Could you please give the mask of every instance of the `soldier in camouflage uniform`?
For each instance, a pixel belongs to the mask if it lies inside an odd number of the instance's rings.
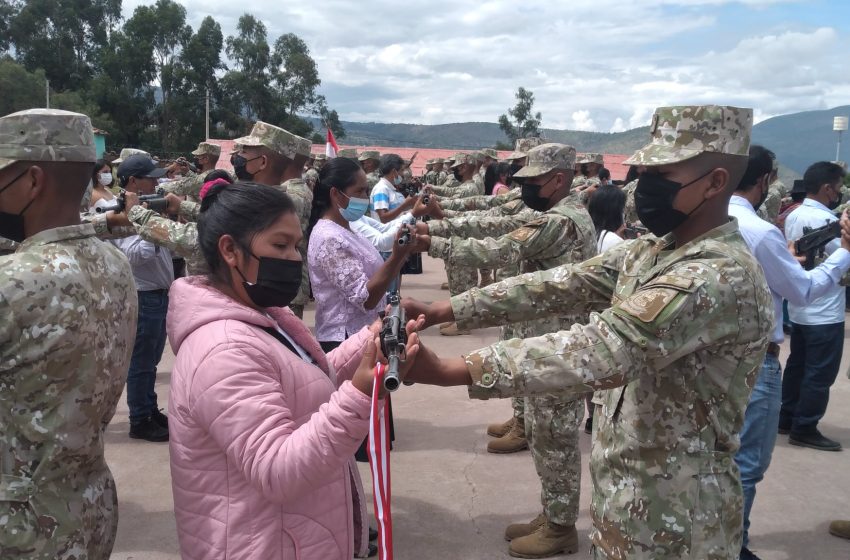
[[[0,211],[20,218],[1,218],[0,233],[18,243],[15,253],[0,257],[0,393],[3,401],[0,412],[0,559],[56,560],[109,559],[117,531],[118,509],[115,483],[104,458],[103,433],[114,413],[123,388],[133,344],[137,312],[136,290],[129,263],[118,249],[96,238],[92,225],[79,223],[77,208],[97,158],[90,118],[79,114],[47,109],[34,109],[0,117]]]
[[[448,178],[448,174],[444,167],[448,160],[441,158],[436,158],[435,160],[434,167],[435,177],[433,182],[429,182],[428,184],[442,185],[446,182]]]
[[[435,164],[435,159],[429,159],[426,163],[426,172],[423,177],[424,182],[427,184],[437,184],[437,174],[434,170]]]
[[[191,153],[195,158],[195,164],[198,168],[198,172],[179,180],[170,182],[163,185],[164,190],[179,196],[185,196],[190,202],[199,202],[198,194],[206,180],[207,175],[213,171],[220,157],[221,149],[219,145],[207,142],[200,142],[198,148]]]
[[[458,186],[449,187],[443,186],[430,186],[430,191],[442,197],[453,198],[461,198],[484,194],[484,188],[483,181],[479,184],[475,179],[477,176],[477,168],[478,164],[476,159],[472,154],[459,153],[454,156],[455,163],[450,168],[457,171],[462,180]]]
[[[327,156],[322,153],[315,155],[313,165],[304,175],[305,182],[311,190],[314,189],[318,181],[319,172],[327,160]]]
[[[581,263],[596,254],[595,230],[591,218],[582,206],[568,197],[571,186],[575,151],[570,145],[547,143],[534,148],[528,154],[528,164],[516,175],[528,185],[539,185],[537,197],[544,198],[549,209],[538,218],[498,238],[470,239],[463,236],[447,238],[423,236],[423,241],[432,257],[444,259],[449,267],[459,263],[492,268],[519,266],[521,272],[532,272],[570,263]],[[536,469],[541,481],[543,513],[532,523],[515,524],[508,527],[504,536],[511,541],[510,554],[522,557],[547,557],[567,550],[571,552],[577,548],[576,522],[579,506],[581,456],[578,446],[578,428],[584,412],[583,397],[536,396],[525,399],[525,422],[528,427],[528,438]],[[558,317],[554,316],[516,324],[509,334],[514,337],[525,338],[558,332],[575,323],[588,321],[588,313],[574,313]],[[495,453],[516,451],[516,440],[525,441],[526,427],[516,422],[507,435],[490,443],[487,450]],[[546,522],[552,531],[544,542],[536,530]]]
[[[364,150],[357,159],[366,174],[368,191],[371,195],[372,188],[380,181],[379,167],[381,155],[379,151],[373,150]]]
[[[626,161],[643,167],[637,208],[646,227],[663,237],[647,236],[622,244],[584,263],[528,274],[461,295],[427,309],[429,322],[456,319],[461,326],[476,327],[574,312],[591,312],[589,323],[543,337],[502,342],[467,355],[462,363],[447,364],[429,377],[414,375],[408,380],[449,385],[471,383],[470,395],[475,398],[552,394],[569,395],[597,389],[609,389],[595,425],[591,461],[593,484],[593,558],[736,560],[742,545],[742,489],[734,458],[747,402],[773,328],[773,303],[763,273],[728,214],[728,202],[746,167],[753,111],[734,107],[699,106],[657,108],[650,127],[652,141]]]
[[[578,197],[582,204],[587,204],[590,196],[600,184],[598,176],[599,169],[603,168],[604,162],[603,155],[598,153],[587,153],[577,159],[577,165],[584,165],[587,171],[587,175],[577,175],[574,180],[573,185],[574,194]]]

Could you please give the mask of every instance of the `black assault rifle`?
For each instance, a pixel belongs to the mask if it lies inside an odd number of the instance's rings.
[[[816,257],[823,256],[825,245],[841,235],[841,228],[840,223],[837,219],[819,228],[803,227],[803,236],[795,242],[795,250],[798,255],[805,255],[804,269],[809,270],[814,269]]]
[[[399,367],[406,357],[406,346],[407,340],[405,312],[401,305],[401,299],[399,293],[395,291],[386,296],[391,309],[383,318],[380,337],[381,349],[388,362],[387,368],[383,383],[386,390],[392,392],[398,389],[400,384],[399,373]]]
[[[140,195],[138,197],[139,204],[146,204],[148,209],[162,213],[167,207],[167,202],[164,196],[165,191],[159,188],[156,194]],[[123,212],[126,206],[125,196],[122,194],[103,206],[96,207],[96,212],[101,213],[112,211],[119,213]]]

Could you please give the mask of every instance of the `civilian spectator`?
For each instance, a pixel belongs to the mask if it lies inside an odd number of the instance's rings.
[[[384,223],[394,220],[406,211],[412,209],[417,197],[405,197],[395,188],[403,183],[402,171],[406,161],[396,154],[386,154],[381,157],[378,170],[381,177],[377,184],[372,189],[370,197],[371,214],[373,218]]]
[[[625,229],[624,214],[626,195],[620,188],[610,184],[603,184],[597,188],[590,198],[588,205],[588,211],[593,221],[596,230],[597,250],[601,253],[622,242]]]
[[[114,182],[114,180],[109,163],[100,158],[96,163],[91,177],[93,188],[90,201],[90,207],[94,208],[98,206],[98,202],[102,200],[105,203],[112,200],[116,197],[110,189]]]
[[[505,162],[493,163],[488,166],[484,176],[485,194],[495,196],[507,193],[511,189],[508,185],[511,179],[511,165]]]

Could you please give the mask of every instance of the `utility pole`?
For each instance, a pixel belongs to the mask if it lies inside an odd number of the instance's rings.
[[[46,80],[46,108],[50,109],[50,95],[49,80]]]
[[[205,139],[210,139],[210,132],[209,128],[210,122],[210,101],[209,88],[206,89],[205,104]]]

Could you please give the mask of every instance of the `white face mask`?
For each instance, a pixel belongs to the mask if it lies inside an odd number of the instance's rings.
[[[99,174],[99,182],[104,186],[108,186],[113,182],[113,178],[111,173],[107,172],[104,172]]]

